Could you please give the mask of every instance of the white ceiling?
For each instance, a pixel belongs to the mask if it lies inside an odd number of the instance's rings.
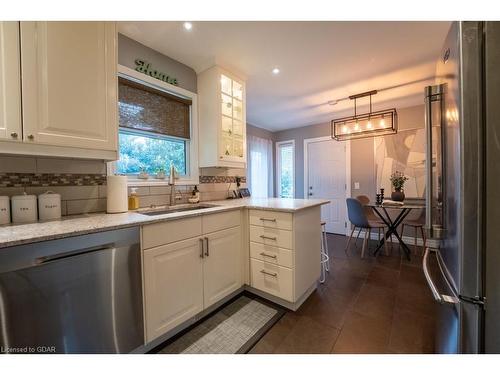
[[[247,76],[247,122],[256,126],[274,131],[319,123],[351,114],[353,102],[346,100],[334,106],[329,105],[328,101],[371,90],[396,87],[373,96],[374,110],[391,107],[401,108],[422,103],[423,86],[432,82],[436,61],[451,22],[194,22],[191,32],[183,29],[182,22],[119,22],[120,32],[162,53],[191,67],[198,73],[216,64]],[[277,76],[270,73],[275,66],[282,72]]]

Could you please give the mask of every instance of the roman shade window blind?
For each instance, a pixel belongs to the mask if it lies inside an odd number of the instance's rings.
[[[181,98],[167,93],[120,77],[119,80],[119,127],[149,132],[167,136],[171,136],[186,139],[190,139],[190,110],[191,100]]]

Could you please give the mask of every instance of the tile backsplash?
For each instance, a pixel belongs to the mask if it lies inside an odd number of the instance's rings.
[[[106,208],[106,166],[104,162],[88,160],[0,156],[0,195],[14,196],[25,193],[38,195],[49,190],[61,194],[62,215],[69,215],[98,212],[104,212]],[[201,201],[226,199],[231,189],[236,189],[236,175],[241,177],[242,187],[246,187],[245,170],[235,170],[207,168],[200,170],[200,182],[199,186]],[[140,186],[136,188],[140,199],[140,207],[148,207],[152,205],[166,205],[170,204],[171,186],[161,185],[163,186]],[[176,192],[180,199],[176,199],[176,204],[186,203],[195,185],[175,185]]]

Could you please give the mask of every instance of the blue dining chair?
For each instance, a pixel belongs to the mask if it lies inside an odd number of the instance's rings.
[[[363,243],[361,254],[361,258],[365,256],[365,251],[367,246],[368,240],[371,234],[372,229],[378,229],[379,241],[381,237],[381,232],[384,233],[385,225],[382,223],[368,220],[363,204],[359,200],[352,198],[347,198],[346,201],[347,204],[348,218],[351,223],[353,227],[346,246],[345,251],[347,255],[349,249],[350,243],[356,228],[363,229],[365,233]],[[384,248],[387,255],[387,250],[386,241],[384,241]]]

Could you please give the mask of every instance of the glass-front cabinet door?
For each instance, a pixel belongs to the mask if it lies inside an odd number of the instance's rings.
[[[246,105],[245,82],[244,77],[238,75],[218,66],[214,66],[198,74],[198,97],[199,119],[199,167],[212,167],[246,168]]]
[[[244,92],[243,83],[236,80],[225,74],[220,74],[221,120],[220,158],[234,161],[243,160],[245,156],[244,137]]]

